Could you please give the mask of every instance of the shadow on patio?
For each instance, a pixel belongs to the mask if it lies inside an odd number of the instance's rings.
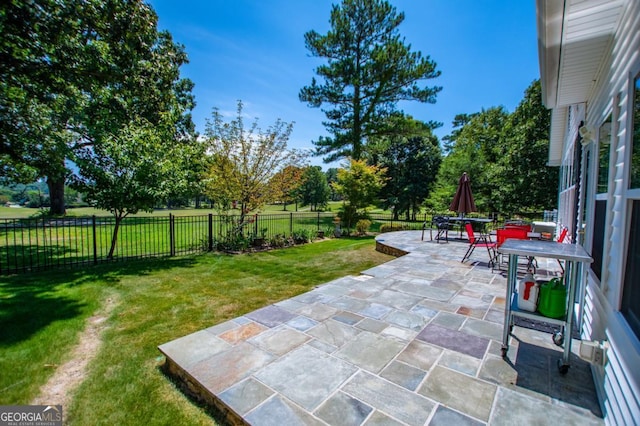
[[[573,355],[570,373],[560,376],[554,362],[562,355],[547,332],[515,326],[507,359],[501,357],[506,281],[504,273],[492,272],[478,252],[468,262],[460,263],[468,243],[454,242],[443,244],[420,240],[420,230],[381,234],[376,240],[379,249],[406,255],[366,271],[359,276],[349,276],[318,286],[315,290],[250,313],[246,315],[161,345],[159,349],[166,357],[165,371],[178,378],[186,392],[223,412],[232,424],[273,425],[317,425],[531,424],[603,424],[589,365]],[[555,275],[558,262],[539,259],[541,271]]]

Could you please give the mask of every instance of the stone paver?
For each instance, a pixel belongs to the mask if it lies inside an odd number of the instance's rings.
[[[372,406],[376,407],[397,419],[411,425],[423,425],[433,409],[436,405],[432,401],[419,395],[371,374],[361,371],[344,387],[344,391]]]
[[[165,344],[159,347],[162,352],[173,354],[173,360],[185,369],[189,368],[195,364],[216,354],[232,348],[230,344],[206,331],[200,331]]]
[[[449,426],[453,425],[460,426],[480,426],[485,424],[465,415],[455,411],[443,406],[439,406],[429,424],[431,426]]]
[[[358,370],[355,366],[310,347],[303,347],[272,363],[261,370],[254,376],[259,380],[288,398],[310,411],[314,409],[343,383],[348,378]]]
[[[468,243],[453,241],[443,244],[420,240],[421,231],[405,231],[380,235],[376,242],[409,254],[368,270],[359,276],[347,276],[322,285],[311,291],[158,346],[167,359],[167,370],[185,383],[187,389],[224,410],[232,424],[269,425],[405,425],[603,424],[589,365],[572,355],[570,372],[562,377],[554,366],[562,351],[553,344],[549,332],[515,326],[506,360],[501,355],[506,286],[505,271],[492,272],[480,254],[461,264]],[[539,264],[554,274],[555,263],[540,259]]]
[[[221,392],[238,382],[246,378],[252,373],[269,364],[276,357],[256,347],[244,342],[228,350],[217,354],[185,369],[192,377],[196,377],[200,383],[212,392],[216,394]]]
[[[418,391],[418,393],[443,404],[465,413],[475,418],[488,421],[497,386],[451,370],[441,367],[436,367],[430,374],[428,379]]]
[[[268,327],[274,327],[292,319],[295,318],[295,315],[286,310],[274,305],[271,305],[253,312],[245,316],[255,321]]]
[[[273,391],[255,379],[249,378],[233,386],[220,394],[220,399],[239,415],[244,415],[262,403],[274,394]]]
[[[249,323],[239,327],[229,330],[219,335],[219,339],[220,338],[226,341],[231,344],[235,344],[241,341],[247,340],[249,338],[259,334],[267,329],[260,324],[254,323]]]
[[[347,361],[369,372],[378,373],[386,365],[404,348],[405,344],[397,340],[369,332],[363,331],[334,354],[337,357]]]
[[[424,371],[401,362],[391,362],[379,375],[384,378],[409,390],[415,390],[422,381],[426,374],[426,372]]]
[[[307,332],[310,335],[328,344],[338,347],[340,347],[351,340],[362,331],[337,321],[330,319],[323,322],[314,327]]]
[[[434,324],[428,324],[418,335],[416,339],[429,343],[469,355],[482,359],[489,345],[489,339],[479,337],[459,331],[453,330]]]
[[[283,328],[269,330],[251,339],[251,343],[253,343],[260,348],[275,355],[283,355],[289,352],[293,349],[301,345],[306,341],[311,339],[311,337],[300,332],[289,328],[281,327]]]
[[[372,407],[342,392],[338,392],[327,400],[315,413],[318,417],[330,424],[349,426],[357,426],[363,423],[363,422],[372,411]]]
[[[276,426],[288,425],[289,426],[318,426],[326,424],[313,417],[297,406],[280,397],[274,397],[253,411],[248,414],[245,418],[248,423],[253,425]]]

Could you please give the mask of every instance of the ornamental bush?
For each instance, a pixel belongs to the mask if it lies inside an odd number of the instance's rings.
[[[393,224],[395,225],[387,224],[382,224],[380,228],[380,233],[408,230],[409,229],[407,225],[403,224]]]
[[[370,220],[366,219],[360,219],[356,224],[356,230],[359,236],[360,235],[365,235],[371,226],[372,222]]]

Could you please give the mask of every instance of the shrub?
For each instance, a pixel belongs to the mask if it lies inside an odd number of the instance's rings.
[[[370,220],[366,219],[360,219],[356,224],[356,230],[359,236],[360,235],[365,235],[371,226],[372,222]]]
[[[393,224],[395,225],[388,224],[384,224],[380,226],[380,233],[407,230],[408,228],[409,227],[405,224]]]
[[[312,239],[311,233],[307,228],[306,230],[305,228],[294,231],[292,237],[295,244],[302,244],[310,242]]]
[[[243,234],[239,232],[230,231],[225,235],[220,237],[214,240],[214,246],[216,250],[223,251],[246,251],[249,247],[251,243],[251,240]]]
[[[276,234],[269,240],[271,247],[276,248],[282,248],[288,245],[288,240],[285,236],[284,234]]]

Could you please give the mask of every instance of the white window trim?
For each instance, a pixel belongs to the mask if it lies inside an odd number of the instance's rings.
[[[624,227],[623,235],[628,236],[630,232],[632,200],[640,200],[640,188],[629,189],[631,164],[631,159],[633,148],[633,127],[635,83],[636,77],[640,78],[640,60],[631,69],[628,75],[627,84],[627,95],[625,125],[626,130],[624,134],[625,141],[619,141],[625,146],[624,155],[624,167],[625,172],[622,178],[622,195],[624,207],[622,211],[623,218],[621,222]],[[620,279],[620,284],[617,289],[618,294],[616,296],[617,303],[616,310],[621,312],[628,253],[628,247],[629,237],[621,238],[620,244],[624,244],[621,251],[622,256],[619,263]]]

